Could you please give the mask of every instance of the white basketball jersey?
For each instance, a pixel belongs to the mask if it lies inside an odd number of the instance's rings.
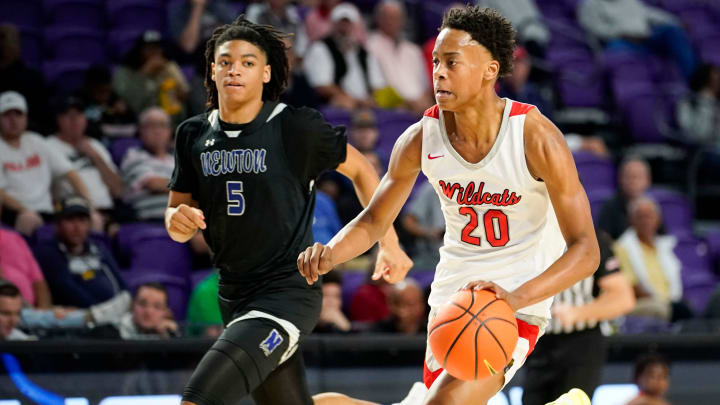
[[[437,105],[427,110],[422,120],[422,170],[438,195],[445,219],[446,228],[429,300],[431,307],[443,306],[455,292],[468,282],[478,280],[493,281],[510,292],[543,272],[562,255],[566,248],[545,184],[533,178],[528,169],[525,154],[523,127],[526,115],[534,106],[506,99],[506,104],[500,128],[494,144],[487,155],[478,163],[468,163],[452,147],[446,133],[442,111]],[[544,301],[519,310],[523,314],[550,318],[551,297]]]

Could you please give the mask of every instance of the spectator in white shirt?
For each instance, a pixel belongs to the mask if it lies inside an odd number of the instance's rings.
[[[63,178],[69,182],[77,194],[87,198],[88,194],[86,186],[67,158],[50,146],[39,134],[27,131],[27,103],[22,95],[13,91],[0,93],[0,164],[5,182],[5,188],[0,191],[0,197],[4,200],[3,222],[16,228],[20,232],[27,236],[31,235],[35,229],[51,218],[54,211],[52,203],[51,190],[52,180]]]
[[[96,140],[86,136],[87,119],[84,113],[84,104],[79,98],[72,96],[63,98],[56,103],[56,118],[58,130],[57,134],[50,137],[48,141],[52,148],[60,152],[70,160],[86,186],[90,195],[92,205],[97,209],[108,210],[113,209],[113,198],[119,198],[123,193],[124,185],[122,179],[119,175],[108,151],[101,143]],[[59,200],[73,194],[70,184],[65,180],[57,183]]]
[[[334,7],[330,15],[330,20],[334,23],[332,32],[323,39],[315,42],[310,46],[304,60],[304,70],[309,83],[314,90],[331,104],[342,108],[353,109],[364,106],[374,106],[373,93],[378,90],[385,88],[386,84],[380,67],[375,57],[368,53],[353,33],[354,24],[361,20],[361,16],[355,7],[349,4],[344,3]]]
[[[369,35],[367,43],[368,51],[378,60],[385,78],[396,95],[395,105],[387,105],[387,107],[401,106],[415,112],[421,113],[432,104],[432,92],[422,52],[419,46],[403,38],[406,22],[406,11],[403,3],[397,0],[384,0],[377,5],[375,12],[375,17],[378,29]]]

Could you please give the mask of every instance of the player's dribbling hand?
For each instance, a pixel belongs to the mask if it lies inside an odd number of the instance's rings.
[[[299,271],[310,285],[314,283],[318,280],[319,276],[327,273],[332,270],[333,266],[332,257],[332,248],[317,242],[298,255],[297,264]]]
[[[181,203],[178,207],[168,209],[167,221],[166,225],[169,233],[188,239],[193,236],[198,228],[205,229],[206,227],[204,215],[201,210]]]
[[[382,278],[386,281],[393,284],[403,280],[413,265],[413,262],[401,248],[396,244],[392,245],[386,246],[381,245],[378,253],[374,271],[372,277],[373,281]]]
[[[511,293],[510,293],[495,283],[490,281],[477,280],[479,281],[469,282],[459,290],[489,290],[495,293],[497,298],[502,299],[506,301],[513,311],[517,311],[518,309],[522,307],[519,303],[517,298]]]

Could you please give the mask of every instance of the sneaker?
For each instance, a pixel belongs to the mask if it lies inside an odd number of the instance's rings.
[[[573,388],[568,392],[562,395],[556,400],[545,405],[591,405],[590,399],[586,393],[582,390],[577,388]]]
[[[131,297],[128,291],[123,291],[110,299],[90,307],[89,310],[92,316],[92,322],[96,325],[110,324],[118,322],[122,316],[130,310]]]
[[[424,383],[420,382],[416,382],[411,388],[407,396],[399,403],[393,404],[394,405],[419,405],[423,403],[425,395],[428,391]]]

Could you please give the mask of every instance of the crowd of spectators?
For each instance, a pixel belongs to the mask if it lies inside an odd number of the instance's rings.
[[[146,338],[188,335],[218,336],[222,329],[217,303],[217,272],[209,269],[208,252],[201,235],[192,240],[193,275],[183,275],[189,302],[179,313],[171,308],[174,282],[162,277],[131,281],[125,264],[134,261],[121,253],[118,230],[128,223],[143,222],[161,227],[168,196],[167,184],[175,165],[172,153],[174,128],[185,118],[205,111],[204,44],[217,26],[231,22],[241,9],[254,22],[272,25],[291,35],[286,38],[292,75],[283,101],[346,113],[350,143],[367,157],[381,177],[385,172],[388,156],[380,151],[383,111],[389,110],[419,118],[433,103],[431,52],[436,35],[425,35],[417,6],[400,0],[372,1],[373,7],[334,0],[307,2],[271,0],[247,4],[225,0],[186,0],[167,10],[167,26],[142,31],[115,64],[94,64],[86,70],[82,85],[71,90],[52,82],[23,58],[21,28],[5,22],[0,28],[0,339],[28,339],[53,335],[47,329],[58,328],[87,336]],[[663,225],[663,208],[647,194],[654,187],[649,160],[616,148],[626,130],[619,121],[595,131],[589,125],[566,137],[573,152],[586,153],[618,167],[617,186],[601,205],[594,206],[598,228],[612,235],[621,269],[634,287],[638,304],[633,315],[672,321],[702,316],[702,308],[691,308],[683,297],[683,264],[674,252],[678,237]],[[637,0],[584,0],[571,12],[584,34],[601,44],[600,53],[654,54],[669,60],[683,73],[687,89],[673,110],[677,132],[683,134],[683,147],[702,149],[699,180],[710,184],[720,169],[720,69],[698,55],[678,17]],[[438,261],[446,225],[433,186],[421,179],[396,224],[405,249],[412,254],[419,276],[394,286],[365,277],[373,252],[325,276],[319,333],[424,333],[427,311],[425,304],[431,274]],[[569,116],[559,94],[550,55],[558,28],[543,17],[544,7],[532,0],[504,1],[478,0],[481,5],[496,8],[512,20],[519,32],[513,74],[498,81],[499,95],[535,105],[550,118]],[[317,241],[326,242],[362,209],[347,180],[334,172],[320,176],[313,231]],[[348,272],[362,277],[350,289]],[[611,114],[617,106],[602,106]]]

